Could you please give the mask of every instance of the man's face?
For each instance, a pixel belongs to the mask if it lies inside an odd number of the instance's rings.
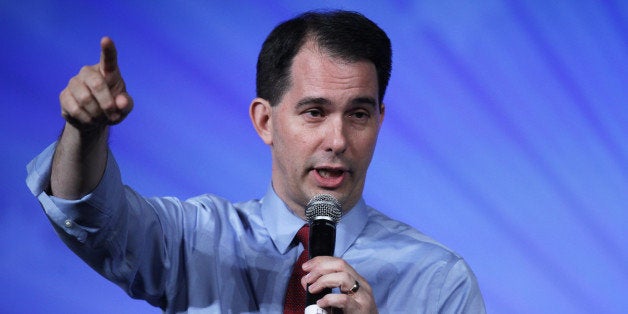
[[[267,143],[271,146],[272,156],[272,181],[274,189],[281,199],[297,214],[304,218],[304,207],[315,194],[326,193],[331,194],[339,200],[345,210],[352,208],[362,196],[367,170],[371,160],[384,114],[383,105],[378,102],[378,84],[375,66],[369,61],[350,62],[333,58],[310,42],[304,45],[294,59],[291,69],[291,85],[282,98],[281,102],[270,109],[269,127],[270,139]]]

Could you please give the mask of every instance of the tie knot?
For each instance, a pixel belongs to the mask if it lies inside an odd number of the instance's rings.
[[[300,228],[295,237],[299,242],[303,244],[305,250],[309,249],[308,248],[309,238],[309,224],[305,224]]]

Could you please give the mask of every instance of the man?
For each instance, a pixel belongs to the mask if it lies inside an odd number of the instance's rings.
[[[390,219],[365,204],[362,195],[367,171],[385,113],[383,99],[391,68],[390,40],[380,28],[360,14],[343,11],[305,13],[276,27],[263,44],[257,67],[257,96],[250,105],[250,117],[259,137],[270,147],[272,158],[271,185],[263,199],[235,204],[214,195],[203,195],[184,201],[174,198],[145,198],[121,183],[119,170],[107,143],[109,128],[123,120],[134,106],[118,68],[115,45],[108,37],[101,40],[101,58],[99,64],[83,67],[60,94],[62,113],[66,123],[60,139],[29,164],[28,186],[39,199],[64,242],[93,268],[123,288],[131,297],[143,299],[169,313],[190,312],[276,313],[289,310],[288,294],[296,290],[315,293],[331,287],[336,291],[317,301],[317,306],[340,308],[346,313],[393,312],[397,313],[484,312],[483,301],[474,276],[462,258],[407,225]],[[305,248],[295,239],[305,223],[305,206],[313,196],[322,193],[333,195],[342,204],[343,216],[338,226],[335,257],[317,257],[301,265],[294,263]],[[296,275],[298,288],[288,284],[294,269],[306,275]]]

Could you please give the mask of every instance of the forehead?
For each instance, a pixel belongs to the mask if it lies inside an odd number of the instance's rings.
[[[307,41],[302,47],[294,58],[291,68],[291,82],[288,92],[306,93],[324,93],[335,92],[358,93],[364,96],[372,97],[378,100],[378,85],[376,69],[373,63],[365,60],[353,61],[348,61],[334,56],[311,41]],[[308,96],[325,96],[323,95],[305,95]]]

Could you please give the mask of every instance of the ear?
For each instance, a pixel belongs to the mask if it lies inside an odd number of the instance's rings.
[[[379,123],[381,127],[382,124],[384,119],[385,113],[385,105],[382,101],[382,103],[380,103],[380,108],[379,106],[380,114],[380,119]]]
[[[254,127],[256,131],[262,140],[268,145],[272,145],[272,123],[270,118],[272,109],[269,102],[267,100],[260,98],[255,98],[252,102],[249,109],[249,114]]]

